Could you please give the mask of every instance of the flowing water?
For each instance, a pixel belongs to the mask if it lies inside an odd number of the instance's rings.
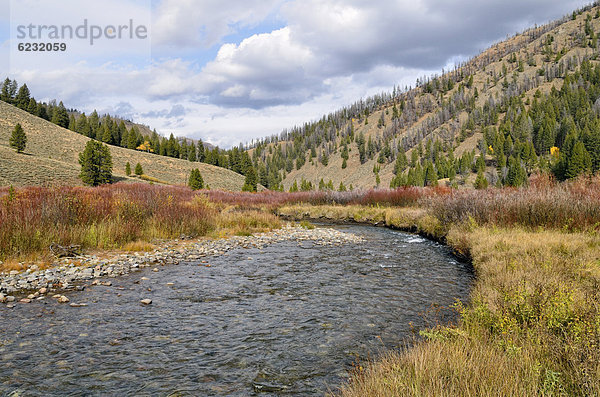
[[[113,286],[90,286],[84,291],[67,294],[72,301],[89,304],[76,308],[47,299],[44,303],[20,304],[12,310],[0,305],[0,395],[38,396],[59,395],[171,395],[218,396],[321,395],[345,382],[354,363],[375,357],[386,349],[403,347],[414,336],[414,329],[424,326],[432,306],[447,307],[457,299],[466,299],[473,276],[471,269],[454,258],[446,247],[406,233],[366,226],[327,226],[362,236],[366,243],[329,247],[319,246],[307,241],[277,243],[261,249],[236,249],[223,256],[209,259],[210,267],[195,262],[163,267],[157,272],[146,270],[112,280]],[[141,298],[152,298],[153,304],[147,306],[140,304]]]

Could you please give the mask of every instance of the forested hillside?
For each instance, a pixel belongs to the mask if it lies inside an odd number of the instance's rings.
[[[494,46],[462,65],[439,76],[419,79],[415,88],[399,88],[358,102],[313,122],[283,132],[254,144],[250,151],[261,183],[272,189],[343,189],[361,187],[448,184],[454,186],[523,185],[530,174],[540,171],[551,172],[560,180],[598,171],[600,151],[599,89],[598,34],[600,30],[600,10],[596,4],[547,25],[530,29]]]

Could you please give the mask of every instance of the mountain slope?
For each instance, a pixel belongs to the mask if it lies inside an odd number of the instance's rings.
[[[417,164],[424,169],[431,161],[441,183],[470,186],[474,183],[477,157],[483,157],[484,174],[490,183],[508,183],[509,164],[499,163],[492,149],[498,149],[495,141],[500,134],[502,143],[509,138],[516,144],[517,120],[528,124],[525,136],[520,137],[518,151],[509,145],[510,152],[505,153],[506,159],[514,157],[528,173],[541,169],[551,170],[557,160],[550,155],[549,148],[537,142],[542,122],[534,117],[544,113],[533,108],[535,101],[544,102],[554,87],[560,90],[567,75],[573,76],[582,69],[582,65],[595,67],[598,63],[600,22],[600,6],[589,6],[553,23],[530,29],[493,46],[459,67],[440,76],[420,79],[414,89],[400,90],[366,99],[324,117],[320,120],[284,132],[278,137],[267,138],[251,149],[253,157],[257,161],[262,183],[273,189],[281,185],[287,191],[295,180],[299,186],[302,178],[318,186],[320,180],[331,181],[336,189],[342,181],[345,186],[368,188],[376,186],[388,187],[395,177],[394,168],[400,152],[405,152],[410,165],[413,151],[418,151]],[[558,146],[561,153],[565,142],[559,131],[563,127],[561,115],[551,115],[555,122],[551,146]],[[571,115],[576,121],[577,129],[573,133],[574,139],[584,134],[588,122],[571,107]],[[570,81],[573,90],[587,89],[595,83],[593,79],[576,76],[577,81]],[[524,154],[526,143],[535,146],[535,164],[528,164]],[[584,102],[589,112],[597,96],[593,91]],[[347,168],[342,168],[342,149],[345,144],[348,149]],[[366,154],[360,157],[358,137],[364,137]],[[439,165],[436,156],[438,151],[451,166]],[[399,173],[408,178],[409,166]],[[453,168],[457,175],[448,175],[447,168]],[[591,154],[593,150],[586,144],[586,149]],[[565,111],[555,104],[555,110]],[[592,135],[596,131],[589,125]],[[499,134],[490,131],[494,127]],[[463,161],[463,153],[469,157]]]
[[[12,185],[16,186],[35,185],[82,185],[81,181],[78,177],[81,168],[78,162],[78,156],[83,150],[89,138],[51,123],[4,102],[0,101],[0,186]],[[113,174],[117,180],[132,182],[141,182],[139,178],[130,178],[125,175],[125,165],[128,161],[133,169],[138,162],[142,165],[145,175],[156,179],[158,183],[162,182],[170,184],[186,184],[191,169],[198,168],[207,184],[212,188],[239,191],[244,183],[244,177],[230,170],[202,163],[154,155],[149,153],[110,146],[113,163]],[[17,154],[9,145],[9,139],[14,126],[18,123],[22,124],[28,139],[27,146],[24,154]]]

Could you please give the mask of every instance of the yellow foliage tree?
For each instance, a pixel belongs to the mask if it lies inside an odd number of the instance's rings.
[[[136,148],[138,150],[149,152],[154,152],[149,141],[146,141]]]

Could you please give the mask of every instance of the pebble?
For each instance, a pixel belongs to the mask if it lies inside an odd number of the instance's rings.
[[[69,302],[69,298],[63,295],[62,295],[56,300],[60,303],[67,303]]]
[[[152,300],[150,299],[143,299],[139,301],[141,302],[139,303],[145,304],[143,305],[148,305],[152,304]]]
[[[149,267],[155,272],[159,271],[157,265],[176,264],[183,262],[199,262],[210,268],[207,258],[222,255],[236,248],[251,247],[259,250],[270,244],[286,241],[312,241],[315,245],[326,246],[337,246],[341,244],[357,244],[366,241],[361,237],[349,233],[327,228],[306,229],[295,226],[286,226],[281,229],[249,236],[233,236],[226,239],[191,241],[186,240],[183,246],[176,246],[174,241],[166,241],[153,252],[116,254],[107,259],[101,260],[97,256],[89,255],[78,258],[78,265],[74,263],[73,259],[65,258],[59,260],[47,269],[39,269],[33,266],[24,272],[14,271],[0,273],[0,303],[8,303],[16,301],[12,294],[23,295],[29,291],[35,290],[34,298],[59,290],[82,290],[84,281],[94,279],[90,284],[110,286],[112,282],[99,280],[99,278],[113,278]],[[54,299],[62,299],[63,295],[55,294]],[[148,280],[148,277],[141,277],[141,280]]]
[[[84,303],[83,303],[70,303],[70,306],[73,307],[84,307],[88,305]]]
[[[20,299],[19,302],[24,303],[31,303],[32,299],[28,298],[22,298],[24,299]]]

